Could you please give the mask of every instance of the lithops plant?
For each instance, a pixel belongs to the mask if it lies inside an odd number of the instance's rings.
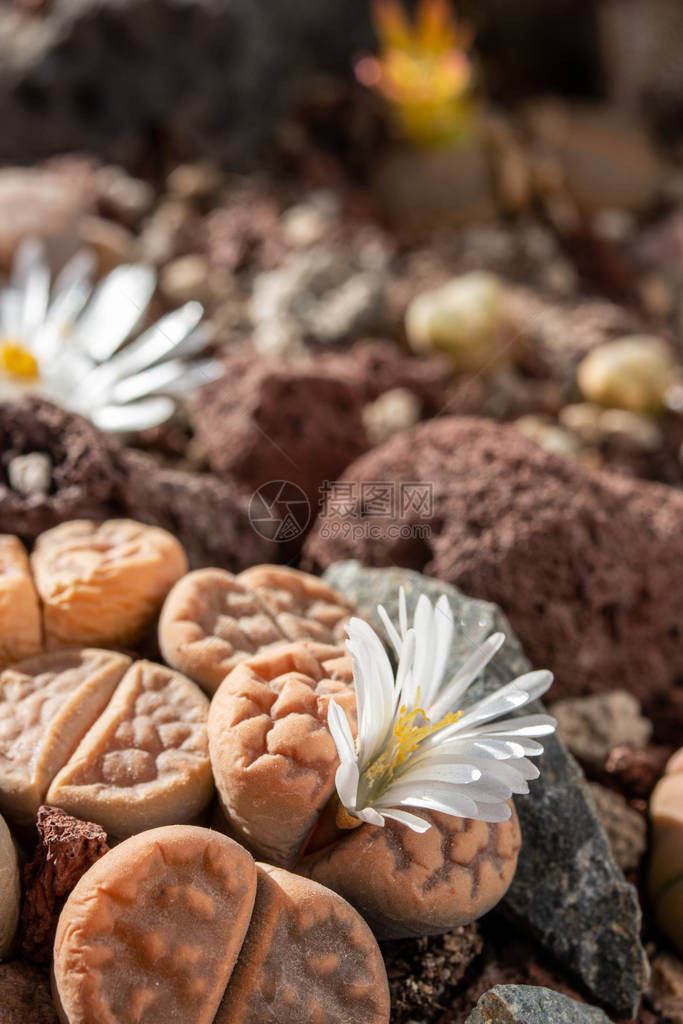
[[[0,633],[0,669],[6,665],[38,653],[42,643],[42,629],[39,602],[29,565],[27,553],[18,538],[10,535],[0,535],[0,622],[2,626]]]
[[[123,842],[95,863],[78,882],[61,913],[54,946],[54,989],[64,1024],[136,1024],[160,1024],[181,1019],[186,1024],[258,1024],[271,1019],[282,1024],[389,1024],[389,986],[380,952],[368,926],[346,902],[317,884],[255,862],[241,846],[218,833],[190,826],[174,826],[150,830]]]
[[[403,598],[399,629],[383,615],[398,667],[395,672],[380,638],[366,622],[354,617],[348,625],[348,652],[304,642],[267,650],[242,662],[221,685],[212,702],[209,717],[210,752],[217,787],[232,833],[273,862],[290,866],[339,892],[362,912],[382,938],[442,932],[480,916],[499,901],[513,878],[521,839],[511,795],[528,792],[528,781],[539,774],[528,758],[543,751],[537,738],[554,731],[554,720],[543,713],[497,720],[542,695],[553,680],[549,671],[531,672],[469,707],[464,699],[469,685],[498,650],[504,638],[496,634],[475,650],[452,681],[443,679],[454,630],[453,614],[445,598],[433,606],[425,596],[418,602],[414,625],[409,627]]]
[[[275,647],[242,662],[227,678],[215,695],[210,707],[209,728],[211,759],[219,797],[232,829],[259,857],[290,868],[295,865],[328,800],[333,796],[338,755],[326,721],[332,697],[353,717],[355,713],[351,663],[343,648],[308,642]]]
[[[664,775],[655,788],[650,799],[650,816],[652,824],[651,857],[649,876],[649,887],[659,925],[668,935],[683,954],[683,747],[669,761]]]
[[[275,644],[296,640],[308,639],[327,644],[343,643],[345,625],[353,611],[349,603],[317,577],[282,566],[260,565],[251,568],[236,576],[222,569],[208,568],[189,573],[176,583],[165,601],[159,623],[159,645],[166,661],[195,680],[209,693],[213,693],[226,676],[243,660]]]
[[[33,822],[39,805],[46,802],[100,824],[114,837],[124,837],[154,825],[193,821],[207,805],[213,793],[206,725],[209,701],[192,681],[164,666],[142,661],[131,663],[131,659],[115,652],[93,649],[72,649],[45,653],[5,669],[0,675],[0,710],[4,727],[0,736],[0,809],[19,824]]]
[[[31,563],[43,610],[45,642],[48,647],[69,645],[122,646],[135,642],[154,620],[170,588],[187,570],[187,561],[181,545],[167,531],[125,519],[96,523],[89,520],[71,520],[40,534],[31,557]]]

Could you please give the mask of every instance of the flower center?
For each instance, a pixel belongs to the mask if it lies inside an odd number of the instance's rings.
[[[3,371],[9,375],[29,379],[33,379],[39,376],[39,367],[36,359],[29,351],[17,342],[9,340],[0,343],[0,365]]]
[[[431,723],[424,709],[417,707],[408,710],[404,704],[400,709],[398,718],[394,724],[392,734],[384,750],[366,770],[365,774],[372,787],[382,791],[423,740],[449,725],[459,720],[463,714],[462,710],[451,712],[435,723]]]

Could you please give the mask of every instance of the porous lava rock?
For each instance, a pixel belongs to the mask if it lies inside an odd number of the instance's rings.
[[[478,419],[452,417],[433,420],[398,435],[349,466],[339,481],[362,490],[363,484],[380,481],[397,495],[393,521],[360,503],[356,520],[330,506],[314,525],[304,547],[303,568],[325,567],[342,558],[355,557],[368,566],[406,566],[451,583],[472,595],[496,602],[507,614],[532,663],[555,672],[554,697],[572,696],[617,687],[631,691],[645,706],[672,685],[683,669],[680,621],[683,617],[683,580],[678,570],[683,554],[683,495],[667,487],[584,470],[570,461],[544,451],[513,428]],[[419,487],[426,500],[407,502]]]
[[[333,480],[369,446],[362,418],[362,403],[357,391],[348,380],[321,372],[315,364],[294,367],[275,357],[264,357],[245,350],[225,359],[225,374],[220,381],[202,387],[190,402],[191,421],[199,439],[206,450],[212,471],[232,480],[247,493],[252,493],[265,483],[284,479],[300,487],[314,508],[318,506],[318,491],[324,481]]]
[[[49,979],[41,969],[25,961],[17,960],[0,965],[0,1004],[3,1024],[59,1024],[58,1016],[51,997]]]
[[[113,506],[132,518],[167,529],[179,540],[185,551],[191,567],[218,566],[234,571],[239,571],[259,562],[275,560],[278,545],[255,530],[249,517],[247,502],[240,497],[233,485],[210,474],[199,474],[178,470],[160,468],[150,456],[132,449],[123,449],[114,455],[118,473]]]
[[[24,867],[24,901],[22,909],[20,947],[22,955],[28,960],[39,963],[49,963],[58,919],[65,901],[79,879],[91,865],[108,851],[107,835],[99,825],[78,819],[57,808],[44,805],[39,808],[36,823],[38,843],[31,861]]]
[[[29,398],[19,402],[0,402],[0,530],[32,540],[41,532],[66,519],[87,517],[104,518],[107,512],[107,502],[112,493],[116,475],[108,442],[102,433],[84,418],[68,413],[56,406],[37,398]],[[51,479],[48,493],[22,494],[12,488],[7,474],[9,465],[15,457],[39,452],[50,457]]]
[[[349,381],[364,403],[372,402],[387,391],[399,388],[411,391],[420,401],[423,414],[433,414],[439,412],[447,402],[449,385],[452,378],[452,371],[447,361],[439,354],[423,357],[415,357],[391,342],[369,339],[358,342],[345,351],[320,355],[315,364],[323,373]]]

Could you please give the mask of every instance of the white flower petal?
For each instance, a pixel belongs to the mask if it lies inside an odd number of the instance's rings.
[[[475,802],[452,792],[449,786],[443,794],[436,794],[431,788],[420,795],[409,794],[399,799],[390,799],[388,803],[382,802],[377,805],[383,811],[395,805],[432,810],[462,818],[476,818],[477,807]]]
[[[354,740],[351,728],[346,715],[333,698],[329,700],[328,711],[328,725],[334,741],[341,761],[351,760],[355,761],[356,753]]]
[[[223,374],[223,364],[216,360],[206,360],[188,364],[180,360],[170,360],[115,383],[111,390],[111,401],[118,404],[136,400],[151,394],[160,392],[179,398],[190,393],[198,387]]]
[[[155,288],[156,274],[152,267],[144,264],[120,265],[108,275],[99,286],[77,324],[76,331],[78,342],[91,357],[100,362],[109,359],[120,347],[144,315]]]
[[[147,369],[176,353],[186,339],[198,325],[203,315],[203,308],[199,302],[188,302],[183,306],[162,318],[127,346],[106,364],[115,378],[120,379]]]
[[[422,834],[429,830],[432,826],[427,820],[416,815],[410,814],[409,812],[396,809],[385,809],[382,816],[396,821],[406,826],[417,833]]]
[[[430,710],[434,719],[438,720],[448,713],[457,708],[461,698],[474,680],[483,670],[499,649],[505,640],[504,634],[496,633],[485,640],[478,649],[473,652],[453,678],[444,688]]]
[[[367,622],[354,617],[349,623],[347,646],[353,661],[358,715],[358,756],[361,764],[374,755],[378,746],[385,738],[392,725],[394,709],[394,675],[386,652],[381,642]]]
[[[379,605],[377,609],[379,615],[385,628],[386,632],[397,658],[401,656],[402,640],[399,634],[383,606]]]
[[[489,823],[501,823],[510,819],[512,814],[512,808],[506,803],[495,803],[477,802],[475,817],[478,820]]]
[[[36,330],[44,322],[48,305],[50,281],[50,274],[45,255],[45,245],[37,238],[27,238],[20,244],[14,261],[12,277],[12,287],[20,296],[20,337],[30,344]]]
[[[137,431],[151,428],[165,422],[173,413],[175,409],[175,404],[172,399],[164,397],[155,397],[123,406],[107,405],[93,411],[91,420],[104,431],[120,432]]]
[[[346,760],[341,762],[337,769],[335,776],[335,784],[341,803],[350,811],[355,811],[357,800],[359,777],[359,772],[357,764],[353,761]]]
[[[482,770],[474,765],[457,761],[450,764],[434,763],[427,759],[397,776],[397,782],[418,787],[426,783],[434,781],[443,781],[452,784],[466,784],[478,780],[482,774]]]
[[[353,815],[363,821],[370,824],[380,826],[384,826],[384,819],[383,815],[372,808],[368,807],[362,809],[352,811]]]

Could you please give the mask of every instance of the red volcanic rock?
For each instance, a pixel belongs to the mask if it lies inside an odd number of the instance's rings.
[[[3,1024],[58,1024],[58,1016],[51,997],[49,981],[41,969],[23,961],[18,960],[5,964],[0,964],[0,1018]]]
[[[182,544],[191,567],[218,566],[239,571],[259,562],[274,560],[276,545],[255,531],[249,518],[246,501],[237,494],[233,485],[210,474],[199,474],[159,467],[150,456],[131,449],[124,449],[114,455],[120,475],[117,484],[115,507],[134,519],[169,530]]]
[[[0,530],[32,540],[39,533],[66,519],[87,517],[104,518],[109,498],[114,485],[115,471],[106,439],[90,422],[39,399],[27,399],[19,403],[0,402]],[[14,489],[9,482],[8,469],[14,458],[35,453],[48,455],[50,478],[47,491],[25,495]]]
[[[249,493],[265,482],[285,478],[301,487],[316,509],[322,482],[334,480],[344,468],[370,446],[362,418],[362,408],[388,390],[402,387],[416,394],[423,414],[435,413],[446,405],[450,372],[441,358],[415,358],[401,351],[396,345],[380,341],[361,341],[343,353],[320,354],[301,366],[293,366],[276,357],[263,357],[245,349],[227,358],[224,378],[201,389],[191,402],[191,420],[215,473],[231,478]]]
[[[350,462],[367,449],[368,443],[362,419],[362,401],[349,382],[320,371],[315,363],[294,368],[280,360],[245,351],[227,358],[224,378],[200,389],[191,401],[190,414],[195,431],[206,450],[212,470],[219,475],[230,477],[247,492],[252,492],[268,481],[287,479],[301,488],[317,508],[318,490],[324,480],[334,480]]]
[[[49,963],[59,914],[69,894],[85,871],[109,849],[106,834],[98,824],[82,821],[55,807],[40,806],[36,823],[39,840],[34,856],[24,869],[25,894],[21,923],[21,953],[29,960],[40,963]]]
[[[386,391],[398,388],[411,390],[421,402],[423,413],[438,413],[448,402],[448,388],[452,378],[452,369],[442,356],[416,357],[398,347],[395,343],[378,340],[364,340],[358,342],[346,351],[322,354],[316,361],[315,365],[326,374],[348,380],[365,403],[373,401]]]
[[[332,510],[313,527],[304,549],[303,568],[325,567],[342,558],[358,558],[365,566],[403,566],[424,571],[503,608],[534,665],[551,668],[557,676],[553,696],[569,696],[617,687],[629,690],[645,704],[668,689],[683,670],[681,623],[683,619],[683,494],[667,487],[584,470],[575,463],[546,452],[514,429],[483,420],[452,417],[434,420],[398,435],[349,466],[340,479],[361,489],[362,482],[387,482],[396,490],[399,531],[387,529],[395,524],[361,505],[358,518],[363,529],[349,530],[357,521]],[[400,511],[401,483],[423,483],[433,487],[433,500]]]

